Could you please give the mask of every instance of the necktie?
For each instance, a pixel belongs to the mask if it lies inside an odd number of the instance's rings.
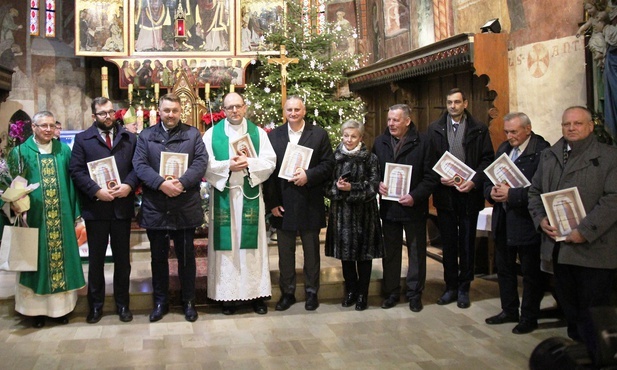
[[[511,159],[513,162],[518,158],[519,154],[519,149],[520,148],[516,147],[514,149],[513,147]]]
[[[569,155],[569,152],[567,144],[565,146],[564,144],[563,155],[563,159],[564,167],[566,163],[567,163]]]
[[[454,132],[456,133],[459,127],[459,123],[452,123],[453,129]]]
[[[110,134],[109,132],[105,132],[106,136],[105,138],[106,142],[106,143],[110,150],[112,148],[112,144]]]

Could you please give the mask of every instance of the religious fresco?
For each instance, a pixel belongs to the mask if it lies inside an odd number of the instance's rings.
[[[103,56],[126,55],[128,51],[128,37],[124,26],[128,20],[128,0],[76,0],[76,5],[75,9],[76,15],[75,55],[94,56]]]
[[[327,3],[326,8],[326,18],[327,22],[332,23],[337,36],[333,49],[337,52],[345,53],[349,55],[354,55],[356,52],[356,44],[358,37],[356,14],[355,4],[354,1],[344,0],[346,1],[335,0]]]
[[[396,36],[403,33],[408,32],[410,23],[410,15],[408,3],[404,0],[383,0],[383,16],[385,28],[385,34],[386,38]]]
[[[255,54],[255,52],[266,53],[277,53],[273,49],[271,45],[267,45],[264,40],[265,34],[272,31],[277,27],[281,27],[285,24],[284,1],[239,0],[239,13],[237,13],[237,18],[236,27],[240,27],[240,31],[238,35],[239,44],[238,53],[243,54]]]
[[[19,65],[23,65],[22,61],[26,47],[25,41],[28,30],[28,25],[26,21],[28,12],[27,6],[26,2],[13,0],[4,3],[0,7],[0,64],[10,69],[14,69]]]
[[[245,82],[244,78],[246,66],[254,59],[250,58],[198,58],[194,57],[188,58],[169,58],[165,57],[149,58],[110,58],[109,60],[120,67],[120,74],[119,88],[128,88],[130,83],[134,88],[150,88],[156,84],[161,88],[170,88],[175,84],[179,70],[185,70],[188,76],[190,85],[204,87],[207,82],[213,87],[217,87],[225,85],[244,86]]]

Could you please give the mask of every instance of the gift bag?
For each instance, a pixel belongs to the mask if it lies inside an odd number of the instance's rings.
[[[0,245],[0,270],[9,271],[37,271],[38,253],[38,228],[21,227],[17,225],[22,218],[17,216],[15,225],[8,225],[4,226],[3,236]]]

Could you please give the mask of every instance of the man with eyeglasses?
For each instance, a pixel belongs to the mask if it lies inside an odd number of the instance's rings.
[[[89,128],[75,136],[70,163],[70,172],[79,194],[82,214],[85,223],[88,243],[88,297],[89,313],[85,320],[91,324],[99,322],[102,318],[105,298],[105,284],[104,267],[107,248],[110,243],[114,264],[113,291],[116,307],[115,311],[122,322],[130,322],[133,318],[129,305],[129,292],[131,265],[130,260],[130,238],[131,222],[134,215],[135,190],[140,182],[133,168],[132,159],[136,144],[136,136],[126,130],[115,121],[113,103],[105,97],[96,97],[91,104],[93,123]],[[91,177],[90,163],[112,156],[118,171],[115,175],[109,163],[96,166]]]
[[[266,235],[265,218],[266,213],[262,195],[262,183],[268,179],[274,170],[276,162],[276,155],[265,131],[245,118],[247,108],[242,96],[237,93],[230,93],[225,96],[223,103],[227,117],[205,133],[203,137],[209,156],[209,163],[205,177],[211,186],[210,195],[210,219],[208,251],[208,297],[217,301],[222,301],[222,313],[228,315],[235,313],[238,301],[250,301],[256,314],[267,314],[267,306],[263,300],[271,296],[271,284],[268,257],[268,240]]]
[[[319,305],[318,299],[320,264],[320,246],[319,239],[320,229],[326,226],[324,198],[324,185],[332,176],[335,162],[331,144],[327,132],[319,126],[308,124],[304,120],[306,109],[303,100],[297,96],[290,96],[285,103],[283,113],[288,122],[276,128],[268,134],[277,157],[276,170],[264,186],[264,196],[267,208],[272,212],[271,223],[277,230],[280,276],[279,281],[281,296],[275,307],[277,311],[287,310],[295,303],[296,275],[295,262],[296,240],[297,235],[301,237],[304,254],[305,309],[311,311],[316,310]],[[289,180],[278,177],[288,143],[304,146],[313,150],[307,169],[297,168]]]
[[[174,94],[166,94],[159,99],[159,111],[161,123],[144,129],[139,135],[133,161],[134,168],[143,185],[140,227],[145,228],[150,242],[154,308],[149,317],[150,322],[160,321],[169,310],[169,268],[168,257],[170,246],[170,240],[173,240],[175,254],[178,258],[178,274],[180,281],[184,314],[187,321],[192,322],[197,320],[198,314],[195,308],[195,292],[196,266],[194,246],[194,236],[196,227],[202,225],[204,218],[201,206],[200,185],[207,167],[208,156],[199,130],[180,121],[180,116],[182,111],[180,98]]]
[[[54,139],[55,121],[52,112],[42,111],[35,114],[32,121],[33,135],[10,152],[8,160],[12,176],[22,175],[31,184],[38,183],[39,187],[29,194],[30,202],[27,219],[28,225],[39,230],[37,271],[19,273],[15,295],[15,310],[24,315],[33,317],[33,327],[38,328],[45,326],[46,317],[51,317],[64,324],[68,323],[68,314],[74,310],[77,302],[77,290],[83,288],[85,284],[73,222],[81,215],[77,205],[77,195],[69,173],[70,147]]]
[[[593,133],[594,125],[591,112],[586,107],[574,106],[566,109],[562,116],[562,138],[543,152],[529,191],[529,209],[536,229],[542,233],[541,256],[543,269],[554,272],[556,297],[568,323],[568,336],[575,340],[585,342],[590,353],[596,353],[596,333],[591,318],[590,307],[611,306],[611,294],[617,269],[617,249],[615,244],[617,239],[617,148],[600,143]],[[577,187],[586,216],[578,219],[578,225],[561,241],[555,241],[559,235],[557,225],[550,224],[547,217],[548,212],[558,212],[560,206],[555,203],[550,211],[544,208],[541,194],[565,189]]]

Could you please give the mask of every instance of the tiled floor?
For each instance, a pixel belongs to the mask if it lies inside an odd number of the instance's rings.
[[[562,321],[550,318],[540,320],[540,329],[531,334],[518,336],[510,333],[514,324],[491,326],[485,324],[483,319],[500,311],[497,284],[493,279],[479,277],[473,282],[471,292],[472,306],[465,310],[457,308],[455,304],[440,306],[435,303],[443,288],[441,264],[429,259],[427,284],[423,300],[426,307],[421,313],[412,313],[404,302],[389,310],[380,309],[380,297],[371,296],[369,309],[363,312],[341,307],[336,287],[324,295],[338,298],[322,299],[318,311],[306,312],[302,300],[286,312],[274,312],[274,299],[268,303],[271,312],[264,316],[257,315],[247,308],[232,316],[223,316],[216,304],[199,307],[200,319],[194,323],[187,323],[177,308],[159,322],[149,324],[147,304],[134,308],[135,320],[130,323],[121,323],[115,315],[105,315],[99,324],[85,324],[85,297],[81,297],[78,310],[74,312],[68,325],[49,323],[42,329],[32,329],[28,320],[14,313],[12,295],[14,274],[0,273],[0,369],[79,369],[102,368],[125,369],[369,369],[526,369],[530,353],[542,340],[554,336],[566,336]],[[144,290],[144,302],[149,300],[149,262],[136,260],[133,264],[133,302],[138,301],[139,291]],[[339,261],[323,256],[323,280],[340,280]],[[541,305],[546,309],[555,306],[553,298],[548,294]],[[380,260],[374,262],[374,279],[381,278]],[[271,269],[276,271],[276,248],[271,248]]]

